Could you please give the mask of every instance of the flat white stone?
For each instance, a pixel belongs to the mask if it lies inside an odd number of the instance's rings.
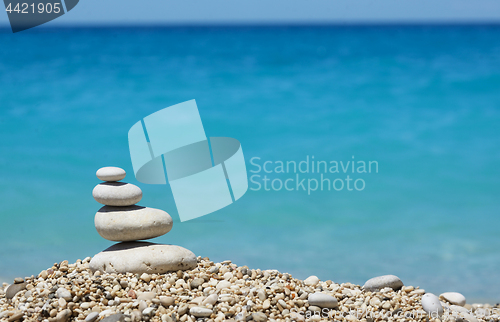
[[[334,308],[338,307],[338,302],[336,298],[327,294],[321,293],[320,293],[309,294],[308,299],[309,305],[317,306],[323,308]]]
[[[438,297],[435,295],[431,293],[427,293],[422,296],[421,304],[424,311],[429,314],[429,318],[437,318],[437,317],[442,315],[443,313],[443,308]]]
[[[138,206],[137,205],[120,207],[112,206],[104,206],[97,212],[94,219],[95,227],[100,236],[111,241],[130,241],[154,238],[165,234],[169,232],[173,225],[173,221],[170,215],[164,211],[159,209]]]
[[[404,287],[403,283],[397,276],[393,275],[382,275],[384,276],[380,276],[372,278],[365,282],[364,286],[363,284],[363,289],[370,291],[377,291],[382,289],[386,287],[390,287],[394,290],[399,290],[403,285]]]
[[[125,178],[126,174],[125,170],[122,169],[117,167],[104,167],[97,170],[96,174],[97,178],[103,181],[109,181],[109,182],[113,181],[117,181],[121,180]]]
[[[466,304],[466,299],[461,293],[455,292],[445,292],[440,295],[439,298],[444,300],[454,305],[463,306]]]
[[[142,198],[142,192],[140,188],[134,185],[129,183],[119,182],[103,182],[105,183],[98,184],[93,190],[92,194],[95,200],[100,203],[105,205],[112,206],[128,206],[133,205],[139,202]]]
[[[146,242],[125,242],[116,244],[101,252],[95,255],[90,262],[90,268],[93,272],[97,271],[109,273],[130,273],[139,274],[146,273],[150,274],[155,273],[160,274],[173,271],[193,269],[197,266],[196,256],[190,251],[180,246],[157,244]]]

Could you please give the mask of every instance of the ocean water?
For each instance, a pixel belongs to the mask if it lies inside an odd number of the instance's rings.
[[[93,225],[93,216],[100,207],[90,193],[98,182],[94,171],[103,166],[116,165],[128,171],[126,181],[140,186],[144,195],[140,205],[161,208],[174,217],[174,229],[153,242],[178,244],[215,261],[229,260],[252,268],[279,269],[301,279],[316,274],[320,279],[361,284],[373,276],[394,273],[406,284],[419,286],[431,292],[460,291],[471,301],[500,302],[500,26],[329,26],[320,27],[176,27],[36,29],[15,34],[7,29],[0,29],[0,275],[5,281],[17,276],[29,276],[58,262],[91,256],[114,243],[100,238]],[[241,141],[251,188],[238,202],[207,216],[181,223],[168,185],[145,185],[134,180],[126,133],[135,122],[159,109],[195,98],[208,136],[229,136]],[[278,173],[280,162],[293,161],[297,164],[309,159],[309,172]],[[307,183],[321,182],[321,178],[336,182],[336,189],[307,191]],[[312,171],[313,159],[333,166],[338,161],[340,173]],[[372,161],[372,173],[358,173],[357,166]],[[343,172],[342,167],[355,161],[356,171]],[[279,185],[289,179],[289,191]],[[267,160],[266,171],[256,172]]]

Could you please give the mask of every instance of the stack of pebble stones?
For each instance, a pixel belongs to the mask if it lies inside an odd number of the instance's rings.
[[[93,196],[96,201],[105,205],[95,214],[95,227],[100,236],[108,240],[121,242],[94,256],[90,264],[90,270],[112,273],[162,273],[173,271],[191,269],[196,266],[196,257],[192,252],[179,246],[171,245],[164,245],[137,241],[156,237],[166,234],[172,229],[173,223],[171,216],[163,210],[135,205],[142,199],[142,192],[140,188],[130,183],[119,182],[125,178],[126,173],[123,169],[115,167],[105,167],[98,170],[96,174],[99,179],[105,181],[97,185],[93,191]]]

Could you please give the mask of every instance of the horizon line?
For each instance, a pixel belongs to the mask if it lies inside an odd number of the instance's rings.
[[[317,22],[309,21],[293,21],[273,22],[265,21],[243,22],[232,22],[228,21],[222,22],[136,22],[132,23],[128,22],[98,22],[66,23],[62,24],[58,23],[37,26],[36,29],[93,28],[176,28],[188,28],[217,27],[309,27],[427,27],[447,27],[470,26],[500,26],[500,20],[489,20],[481,21],[477,20],[433,21],[418,20],[410,21],[400,21],[396,20],[390,21],[321,21]],[[0,23],[0,29],[11,28],[10,23]]]

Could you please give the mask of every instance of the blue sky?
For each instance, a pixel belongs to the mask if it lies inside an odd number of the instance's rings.
[[[500,22],[500,0],[494,0],[157,0],[143,1],[121,0],[83,0],[69,13],[47,24],[47,25],[76,24],[191,24],[234,23],[317,23],[396,22]],[[4,11],[0,16],[0,24],[8,24],[7,15]]]

